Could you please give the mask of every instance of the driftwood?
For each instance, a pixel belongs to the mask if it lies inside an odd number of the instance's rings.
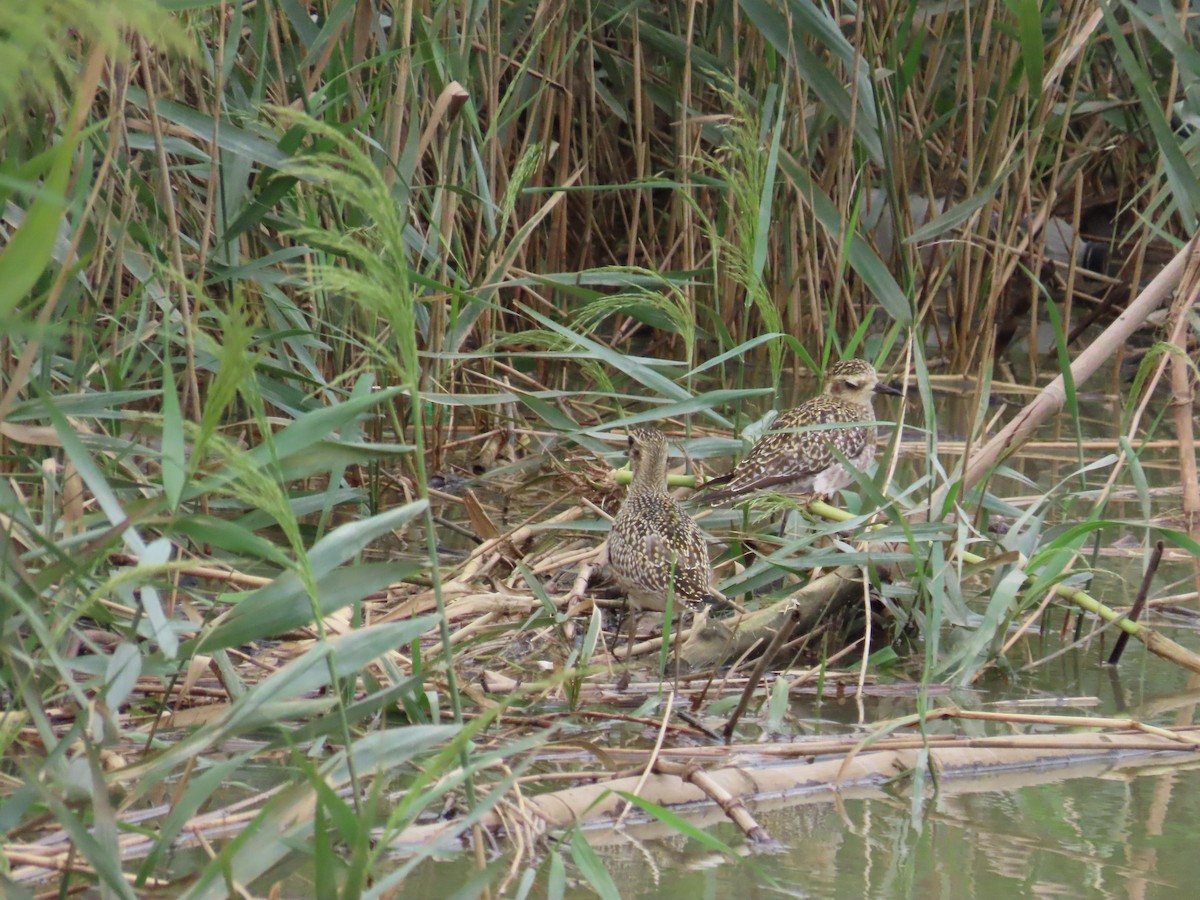
[[[938,789],[943,795],[1016,787],[1010,783],[1000,785],[994,776],[1003,774],[1010,782],[1015,773],[1024,773],[1021,782],[1063,778],[1068,766],[1073,773],[1093,778],[1109,768],[1156,764],[1168,757],[1173,765],[1199,760],[1200,727],[1173,729],[1168,736],[1139,732],[1010,735],[992,738],[945,738],[930,740],[915,736],[895,742],[900,746],[888,746],[811,761],[804,759],[787,764],[758,767],[719,764],[705,773],[706,789],[681,779],[670,766],[659,767],[649,778],[623,777],[525,798],[526,814],[537,818],[540,828],[563,829],[579,824],[599,826],[613,821],[627,805],[619,793],[632,793],[642,781],[638,797],[663,807],[688,807],[690,813],[700,804],[711,804],[714,792],[727,799],[721,804],[735,809],[734,799],[755,803],[786,798],[787,804],[827,801],[835,797],[882,797],[884,784],[926,763],[938,773]],[[408,828],[392,842],[397,848],[463,838],[463,824],[452,821]],[[481,825],[495,835],[504,834],[503,819],[493,811],[483,815]],[[590,839],[602,841],[613,832],[605,829]],[[803,741],[790,749],[797,755],[804,751]]]
[[[700,670],[728,664],[749,654],[759,645],[766,650],[779,635],[803,634],[815,627],[822,617],[833,610],[860,603],[862,599],[862,572],[858,566],[845,566],[824,574],[801,588],[787,599],[750,614],[726,619],[709,619],[701,630],[694,630],[680,650],[680,661],[687,670]]]

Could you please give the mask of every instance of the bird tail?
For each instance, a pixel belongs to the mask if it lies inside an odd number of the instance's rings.
[[[738,490],[714,490],[730,483],[733,478],[733,471],[705,481],[697,490],[697,499],[709,505],[716,506],[730,499],[739,496],[742,492]]]

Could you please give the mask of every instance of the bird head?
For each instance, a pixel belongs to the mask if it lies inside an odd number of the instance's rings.
[[[668,451],[666,438],[662,432],[653,427],[639,427],[628,430],[629,460],[634,476],[634,487],[661,490],[665,483]]]
[[[902,393],[899,389],[889,383],[880,380],[878,374],[872,365],[862,359],[851,359],[838,362],[831,366],[827,374],[825,393],[856,404],[868,405],[872,394],[877,392],[898,395]]]

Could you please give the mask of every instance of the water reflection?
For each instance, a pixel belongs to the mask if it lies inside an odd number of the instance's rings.
[[[1099,766],[1064,781],[1049,775],[1044,783],[1002,790],[982,790],[990,779],[968,793],[942,791],[915,820],[907,797],[847,798],[756,810],[756,819],[789,849],[779,854],[750,856],[738,864],[654,826],[630,828],[624,835],[595,834],[597,848],[625,898],[696,900],[703,898],[977,898],[1048,897],[1093,898],[1176,898],[1190,895],[1200,871],[1200,859],[1193,849],[1200,837],[1200,760],[1186,763],[1167,763],[1156,771],[1130,773]],[[740,835],[716,816],[700,818],[720,840],[742,847]]]

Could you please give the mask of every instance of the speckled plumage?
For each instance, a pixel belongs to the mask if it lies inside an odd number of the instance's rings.
[[[633,476],[627,495],[613,523],[608,540],[609,570],[636,610],[665,610],[668,593],[673,591],[676,608],[697,609],[704,604],[724,601],[724,596],[711,587],[712,572],[706,538],[691,518],[675,500],[666,493],[667,467],[667,443],[663,434],[654,428],[637,428],[629,432],[630,457]]]
[[[881,383],[874,368],[864,360],[852,359],[839,362],[829,368],[824,393],[780,415],[771,426],[771,431],[758,440],[746,457],[727,474],[707,483],[716,489],[706,493],[706,500],[715,504],[737,499],[756,491],[765,490],[828,496],[853,483],[854,478],[833,452],[833,446],[859,471],[867,469],[874,459],[876,451],[876,426],[865,424],[876,420],[871,398],[874,392],[901,393],[895,389]],[[844,424],[848,427],[812,427]]]

